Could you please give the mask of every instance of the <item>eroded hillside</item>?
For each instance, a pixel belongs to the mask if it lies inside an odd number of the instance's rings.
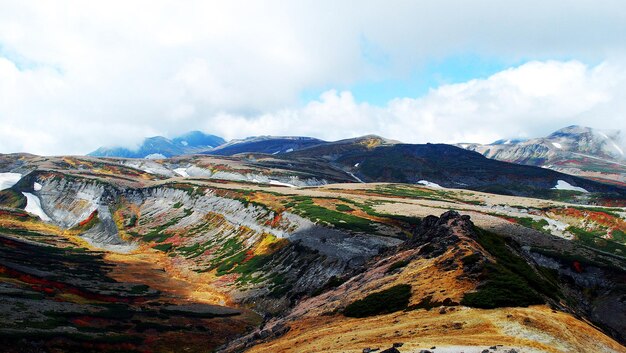
[[[242,163],[239,159],[207,157],[191,160],[187,157],[156,161],[72,157],[54,158],[15,155],[2,157],[2,173],[15,173],[0,192],[1,275],[3,306],[2,340],[22,349],[164,351],[179,349],[203,352],[216,349],[226,351],[360,352],[367,349],[396,347],[401,353],[427,349],[437,352],[488,350],[493,346],[503,350],[559,352],[582,351],[624,351],[626,312],[624,280],[626,273],[626,229],[623,208],[574,205],[562,202],[403,184],[322,184],[344,180],[336,170],[298,171]]]

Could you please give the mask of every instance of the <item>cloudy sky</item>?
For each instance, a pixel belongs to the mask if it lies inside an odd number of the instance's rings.
[[[102,145],[136,146],[145,136],[163,135],[169,137],[191,130],[200,130],[230,139],[256,135],[307,135],[332,140],[373,133],[407,142],[490,142],[500,138],[541,136],[568,125],[576,124],[605,129],[626,129],[626,4],[623,0],[425,1],[106,1],[22,1],[0,0],[0,153],[23,151],[40,154],[84,154]]]

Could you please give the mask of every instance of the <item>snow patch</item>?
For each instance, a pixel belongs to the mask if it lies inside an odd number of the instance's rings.
[[[177,168],[173,170],[175,173],[181,176],[186,178],[190,176],[189,175],[187,172],[187,168]]]
[[[432,182],[430,182],[426,180],[421,180],[416,183],[419,184],[429,187],[434,188],[443,188],[440,185]]]
[[[35,182],[33,186],[33,189],[36,191],[40,191],[42,189],[42,185],[40,183],[36,182]]]
[[[552,145],[557,148],[560,149],[562,149],[562,145],[561,144],[556,142],[552,142]]]
[[[22,194],[26,197],[27,201],[26,206],[24,210],[28,212],[37,216],[44,221],[51,221],[50,217],[45,213],[41,207],[41,203],[40,199],[36,196],[30,193],[22,192]]]
[[[295,185],[281,182],[276,180],[269,180],[269,184],[272,185],[284,186],[291,187],[296,187]]]
[[[292,148],[290,148],[286,150],[285,153],[293,152],[295,150]]]
[[[355,168],[359,166],[360,164],[361,163],[358,163],[354,164],[354,166]]]
[[[144,157],[144,159],[166,159],[167,157],[162,154],[158,153],[152,153],[154,154],[150,154]]]
[[[273,152],[272,155],[275,155],[281,152],[279,151],[275,151],[277,152]]]
[[[0,173],[0,190],[4,190],[12,187],[13,186],[21,179],[22,175],[19,173],[13,173],[10,172],[6,173]]]
[[[182,143],[181,144],[184,146],[188,146],[188,142],[184,140],[180,142]]]
[[[551,189],[562,190],[566,190],[577,191],[585,193],[589,193],[586,189],[579,187],[574,186],[565,181],[561,180],[558,180],[556,185]]]
[[[351,172],[347,172],[347,174],[349,174],[351,176],[356,180],[361,183],[365,183],[363,181],[352,173]]]
[[[547,230],[553,229],[561,232],[566,230],[569,226],[569,224],[559,221],[549,218],[543,218],[548,222],[548,226],[543,227],[549,229]]]

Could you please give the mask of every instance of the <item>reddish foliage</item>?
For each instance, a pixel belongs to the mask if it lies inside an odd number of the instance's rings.
[[[139,302],[146,300],[146,298],[137,297],[129,298],[118,297],[89,292],[67,284],[33,276],[28,274],[22,273],[4,266],[0,266],[0,274],[5,274],[22,282],[27,283],[32,285],[32,289],[48,294],[53,294],[57,290],[64,293],[69,293],[88,299],[96,300],[115,303],[116,302],[122,302],[126,303]]]
[[[280,213],[278,214],[276,214],[272,220],[268,220],[266,223],[266,225],[271,227],[274,228],[278,226],[282,218],[282,214]]]
[[[578,273],[582,273],[583,272],[583,268],[579,261],[574,261],[572,264],[573,269]]]
[[[72,323],[78,326],[84,327],[91,326],[90,320],[88,318],[84,317],[78,317],[80,318],[75,318],[71,320]]]
[[[11,216],[23,218],[27,218],[30,216],[26,213],[17,211],[1,210],[0,211],[0,216]]]
[[[97,210],[94,210],[86,219],[80,222],[79,221],[79,226],[82,227],[88,224],[93,221],[96,216],[97,216],[98,212]]]
[[[246,252],[246,256],[243,261],[244,263],[248,261],[255,256],[254,252],[251,250],[247,250]]]
[[[607,213],[599,211],[586,210],[582,210],[570,207],[562,209],[559,208],[555,209],[551,209],[552,212],[579,219],[583,219],[591,221],[601,226],[606,227],[612,230],[615,229],[626,230],[626,222],[623,220]]]

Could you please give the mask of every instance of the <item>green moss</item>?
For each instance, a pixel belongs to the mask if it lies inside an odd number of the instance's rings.
[[[344,204],[337,204],[335,207],[337,211],[344,212],[349,212],[354,211],[354,209]]]
[[[544,228],[548,226],[550,224],[544,219],[536,220],[532,218],[528,217],[511,217],[515,219],[517,223],[525,227],[537,230],[538,231],[549,234],[549,231]]]
[[[344,315],[350,317],[364,317],[395,312],[407,308],[411,295],[411,286],[407,284],[401,284],[392,287],[385,290],[373,293],[360,300],[355,301],[347,306],[344,311]]]
[[[169,243],[161,243],[163,244],[158,244],[152,247],[155,249],[165,252],[167,252],[172,249],[173,245]]]

